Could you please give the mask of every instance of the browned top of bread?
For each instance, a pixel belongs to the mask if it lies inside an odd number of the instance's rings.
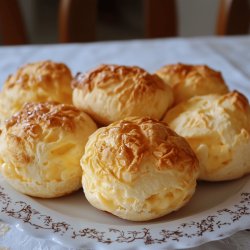
[[[236,107],[236,109],[240,110],[246,113],[249,109],[249,103],[247,98],[241,93],[235,90],[233,91],[228,93],[228,94],[221,96],[220,101],[219,99],[219,104],[226,104],[223,106],[227,107],[227,102],[229,102]]]
[[[143,69],[135,66],[131,66],[109,65],[103,64],[92,70],[87,73],[79,73],[73,81],[71,86],[74,88],[80,88],[88,90],[90,92],[95,88],[105,89],[111,87],[116,84],[121,83],[125,86],[126,86],[132,82],[137,85],[134,85],[135,91],[142,92],[148,89],[152,91],[156,88],[160,88],[164,89],[163,83],[161,79],[156,75],[152,75]]]
[[[25,133],[33,137],[38,136],[41,131],[41,128],[61,127],[66,130],[73,131],[75,127],[75,118],[80,116],[81,111],[80,111],[72,105],[60,104],[53,102],[49,102],[45,103],[30,103],[26,104],[22,110],[18,113],[12,116],[6,123],[6,128],[7,130],[13,127],[18,125],[22,126]]]
[[[162,74],[176,75],[180,79],[177,81],[173,81],[168,83],[173,87],[181,81],[186,78],[189,78],[193,76],[198,74],[204,78],[214,78],[218,81],[224,83],[224,81],[222,75],[219,71],[216,71],[205,65],[191,65],[179,63],[177,64],[172,64],[164,66],[162,68],[157,71],[157,73]]]
[[[33,63],[27,64],[19,68],[15,74],[9,76],[6,82],[5,83],[4,88],[11,88],[16,84],[20,85],[23,89],[28,88],[32,86],[33,87],[40,84],[44,83],[48,83],[57,80],[61,80],[66,78],[71,79],[72,77],[70,69],[64,64],[62,63],[57,63],[47,60],[49,61],[44,61]]]
[[[179,169],[183,169],[188,166],[190,169],[199,167],[198,166],[197,158],[188,144],[185,140],[168,127],[166,123],[152,119],[147,117],[141,118],[132,117],[127,119],[116,122],[108,126],[103,128],[92,135],[90,141],[94,138],[96,142],[93,149],[100,159],[100,162],[105,162],[105,165],[112,166],[112,171],[116,171],[121,172],[126,171],[135,173],[141,171],[140,168],[143,164],[141,164],[145,157],[156,163],[152,164],[160,171],[171,168]],[[119,166],[119,169],[113,166]]]

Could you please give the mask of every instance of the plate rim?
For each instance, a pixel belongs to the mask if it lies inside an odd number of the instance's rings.
[[[4,221],[15,226],[19,230],[24,231],[30,235],[36,237],[51,240],[64,246],[75,247],[87,247],[95,250],[99,246],[105,249],[119,249],[130,248],[139,249],[143,248],[152,249],[157,246],[158,249],[169,247],[170,248],[185,248],[198,246],[212,240],[218,240],[229,236],[241,230],[250,229],[250,175],[248,175],[245,182],[241,188],[229,198],[217,205],[202,212],[172,221],[149,225],[125,225],[122,230],[120,225],[113,225],[110,227],[105,224],[92,223],[86,222],[80,229],[78,225],[73,225],[67,221],[60,219],[61,213],[37,203],[33,202],[31,198],[12,189],[8,192],[10,186],[2,179],[0,182],[0,218]],[[74,218],[64,214],[64,218],[69,220]],[[17,199],[19,197],[25,197],[25,201]],[[43,212],[39,211],[42,207]],[[168,228],[161,228],[165,226]]]

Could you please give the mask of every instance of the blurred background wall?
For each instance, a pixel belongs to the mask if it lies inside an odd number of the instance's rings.
[[[98,3],[97,39],[98,40],[116,40],[136,38],[144,38],[143,13],[143,0],[99,0]],[[58,42],[58,0],[19,0],[24,17],[28,33],[29,39],[31,43],[54,43]],[[219,0],[177,0],[178,20],[178,24],[179,36],[207,36],[215,34],[215,25],[218,12]]]

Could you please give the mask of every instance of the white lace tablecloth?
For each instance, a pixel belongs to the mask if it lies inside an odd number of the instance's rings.
[[[0,47],[0,84],[2,85],[7,76],[11,73],[16,71],[17,67],[26,63],[35,61],[48,59],[65,62],[72,70],[74,74],[79,71],[85,71],[102,63],[112,63],[130,65],[138,65],[150,71],[154,71],[165,64],[181,62],[195,64],[206,64],[222,72],[225,79],[231,89],[236,89],[242,92],[250,99],[250,36],[240,37],[214,38],[172,39],[142,40],[114,42],[109,42],[86,44],[58,45],[32,46]],[[0,249],[48,249],[57,250],[70,249],[60,246],[53,242],[35,238],[13,227],[4,224],[0,221]],[[222,240],[210,242],[194,249],[204,250],[209,249],[239,249],[246,250],[250,249],[250,231],[241,231],[228,238]]]

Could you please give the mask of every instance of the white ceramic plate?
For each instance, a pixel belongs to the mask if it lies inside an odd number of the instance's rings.
[[[81,247],[93,249],[149,249],[184,248],[193,247],[209,241],[226,237],[240,230],[250,228],[250,176],[245,177],[235,181],[216,183],[210,183],[202,182],[198,183],[197,191],[191,201],[184,207],[178,211],[159,219],[148,222],[140,223],[131,222],[120,219],[108,213],[100,211],[92,207],[86,200],[82,191],[76,193],[63,198],[51,199],[35,199],[21,194],[12,189],[1,177],[0,180],[0,218],[5,221],[15,225],[19,228],[34,236],[52,240],[67,246],[76,247]]]

